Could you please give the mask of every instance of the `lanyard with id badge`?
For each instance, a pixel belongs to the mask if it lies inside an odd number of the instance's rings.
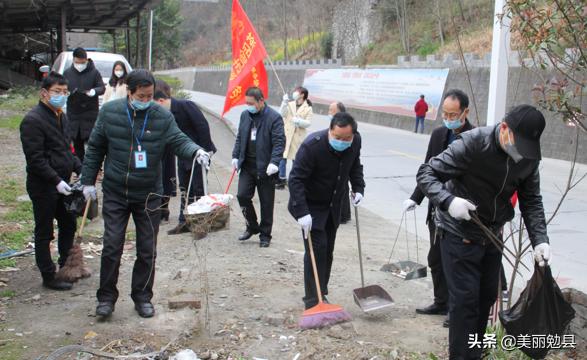
[[[137,142],[137,150],[133,152],[135,163],[135,169],[143,169],[147,168],[147,152],[142,150],[141,141],[143,138],[145,130],[148,120],[149,114],[147,113],[144,120],[143,126],[141,132],[139,136],[135,138]],[[134,137],[134,127],[132,119],[129,111],[127,107],[127,113],[129,122],[131,129],[131,133]]]

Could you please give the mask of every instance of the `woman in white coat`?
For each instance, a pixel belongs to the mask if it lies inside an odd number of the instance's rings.
[[[127,88],[126,84],[127,70],[123,62],[121,61],[116,61],[113,67],[111,76],[106,88],[103,99],[105,103],[109,101],[114,100],[119,98],[123,98],[127,96]]]
[[[284,95],[280,111],[284,120],[284,127],[286,138],[286,144],[282,160],[279,167],[279,182],[275,187],[279,189],[284,189],[287,181],[286,171],[287,165],[287,160],[294,160],[298,150],[307,135],[307,129],[311,124],[311,120],[313,115],[312,104],[308,97],[308,90],[303,87],[299,86],[294,89],[292,96],[293,101],[289,101],[288,94]]]

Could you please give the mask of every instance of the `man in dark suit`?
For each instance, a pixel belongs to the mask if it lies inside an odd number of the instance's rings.
[[[277,180],[278,166],[283,157],[285,142],[284,123],[281,115],[266,104],[262,91],[256,87],[250,87],[245,94],[247,108],[241,115],[238,130],[232,156],[232,164],[234,169],[240,169],[237,197],[247,225],[245,232],[239,237],[240,241],[248,240],[254,235],[260,233],[260,247],[269,247],[272,236],[275,184]],[[257,190],[261,206],[261,220],[259,224],[252,200],[256,188]]]
[[[289,180],[290,197],[288,210],[301,226],[305,238],[310,231],[322,294],[327,296],[337,229],[340,223],[342,201],[348,201],[348,183],[350,179],[353,205],[358,206],[362,200],[365,186],[363,174],[363,167],[360,160],[361,138],[357,131],[357,124],[350,114],[339,112],[331,119],[330,128],[309,135],[298,151]],[[305,241],[304,273],[305,293],[304,301],[306,309],[315,306],[318,301],[307,241]]]
[[[443,152],[460,134],[473,128],[473,127],[467,119],[469,102],[468,96],[460,90],[454,89],[449,91],[444,95],[443,108],[443,126],[436,128],[431,135],[425,159],[425,163],[435,156]],[[434,303],[424,308],[415,309],[418,314],[437,315],[446,315],[448,312],[448,291],[442,266],[440,248],[434,219],[435,209],[431,202],[429,202],[426,220],[429,229],[430,237],[430,249],[428,255],[428,264],[430,268],[433,282],[434,296]],[[417,185],[410,198],[404,201],[404,212],[411,211],[422,202],[425,196]],[[448,328],[448,318],[443,325]]]
[[[189,100],[178,99],[171,97],[171,88],[165,81],[157,80],[154,96],[154,100],[164,107],[171,111],[180,130],[184,133],[194,142],[199,145],[206,151],[211,154],[216,152],[217,150],[211,138],[209,125],[204,115],[195,103]],[[174,180],[175,174],[173,173],[175,161],[168,158],[175,159],[175,155],[171,152],[167,152],[166,156],[163,160],[163,179],[164,189],[166,193],[173,193],[173,191],[168,191],[175,188]],[[179,182],[180,192],[185,195],[189,186],[191,171],[192,173],[192,162],[184,159],[179,159],[177,165],[177,174]],[[201,166],[195,166],[188,202],[191,203],[204,195],[204,187]],[[168,231],[169,235],[184,233],[189,231],[184,214],[185,202],[185,196],[181,196],[181,202],[179,216],[179,222],[176,227]],[[169,201],[167,198],[164,205],[164,213]]]

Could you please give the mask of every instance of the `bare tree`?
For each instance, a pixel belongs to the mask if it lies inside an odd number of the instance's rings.
[[[435,0],[435,9],[438,27],[439,38],[441,43],[441,46],[444,46],[444,32],[442,19],[441,10],[441,1],[443,0]]]

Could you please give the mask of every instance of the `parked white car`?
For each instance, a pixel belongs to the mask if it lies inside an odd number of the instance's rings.
[[[108,53],[104,52],[88,51],[87,54],[89,59],[92,59],[94,65],[101,75],[106,86],[112,73],[112,69],[116,61],[122,61],[125,65],[128,73],[132,72],[132,67],[124,56],[120,54]],[[67,68],[71,67],[73,60],[73,51],[67,51],[59,54],[52,67],[52,71],[57,72],[62,75]],[[99,99],[100,106],[102,105],[103,101],[102,95]]]

